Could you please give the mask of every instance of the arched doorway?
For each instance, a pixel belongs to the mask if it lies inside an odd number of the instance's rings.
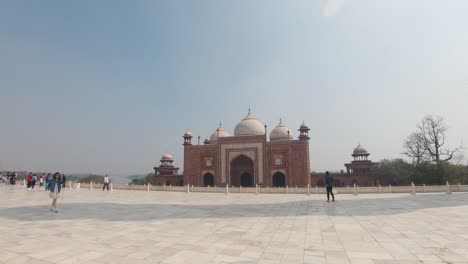
[[[273,175],[272,184],[273,182],[273,187],[286,187],[286,182],[285,175],[281,172],[277,172]]]
[[[253,186],[253,180],[252,175],[246,172],[242,174],[241,177],[240,185],[245,187],[252,186]]]
[[[213,174],[209,173],[206,173],[203,177],[203,182],[204,186],[214,186],[214,178]]]
[[[254,185],[254,164],[251,159],[244,155],[241,155],[232,160],[230,170],[230,185],[237,186],[250,187]]]

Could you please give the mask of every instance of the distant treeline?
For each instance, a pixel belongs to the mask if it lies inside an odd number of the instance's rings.
[[[78,182],[83,183],[89,183],[91,182],[101,184],[104,182],[104,176],[100,175],[89,175],[85,177],[79,179]]]
[[[391,179],[394,185],[408,185],[414,182],[414,184],[443,185],[448,181],[451,184],[468,184],[468,167],[466,166],[453,164],[449,162],[442,162],[438,163],[424,162],[417,164],[409,163],[401,159],[395,159],[393,160],[383,160],[375,167],[373,172],[376,179],[382,182],[387,179]]]
[[[468,184],[468,166],[453,164],[449,162],[441,162],[437,163],[431,162],[424,162],[417,164],[408,162],[402,159],[384,159],[377,163],[372,169],[372,174],[376,183],[390,183],[394,186],[406,186],[411,184],[412,182],[417,185],[444,185],[447,181],[451,184]],[[332,175],[344,173],[343,171],[339,172],[331,172]],[[322,174],[319,172],[314,172],[311,174]]]
[[[139,175],[139,177],[137,177],[133,178],[129,184],[140,185],[144,185],[149,183],[154,185],[154,173],[150,173],[145,176],[146,175]]]

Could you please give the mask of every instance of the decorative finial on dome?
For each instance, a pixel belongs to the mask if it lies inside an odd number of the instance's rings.
[[[279,122],[277,126],[278,127],[284,127],[283,122],[282,124],[282,119],[280,116]]]
[[[249,106],[248,110],[248,114],[251,114],[251,108]]]
[[[220,121],[219,125],[219,128],[222,128],[222,123]]]

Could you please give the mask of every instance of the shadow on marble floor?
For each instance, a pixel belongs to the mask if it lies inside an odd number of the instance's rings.
[[[439,194],[429,194],[376,199],[360,198],[340,200],[338,195],[336,203],[328,203],[323,200],[308,200],[272,203],[261,201],[257,203],[250,202],[245,204],[234,203],[216,204],[211,205],[178,204],[134,204],[112,203],[87,203],[65,202],[60,204],[60,212],[56,214],[50,213],[48,205],[27,206],[19,206],[4,208],[0,208],[0,218],[27,221],[58,219],[68,220],[75,219],[94,219],[108,221],[150,221],[195,218],[222,218],[245,217],[272,217],[318,215],[347,216],[369,216],[402,214],[423,209],[432,209],[448,207],[464,206],[468,205],[468,193],[458,193],[453,195]]]

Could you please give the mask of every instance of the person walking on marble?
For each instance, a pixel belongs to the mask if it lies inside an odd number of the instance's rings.
[[[10,184],[12,185],[16,185],[16,182],[18,178],[18,174],[17,172],[13,172],[13,173],[10,179]]]
[[[33,174],[33,176],[31,184],[31,189],[34,189],[35,185],[37,181],[37,177],[36,174]]]
[[[2,172],[0,170],[0,184],[5,185],[6,185],[7,179],[7,178],[2,176]]]
[[[65,188],[66,188],[66,178],[65,174],[62,174],[62,187]]]
[[[332,202],[336,201],[333,193],[333,188],[334,180],[333,178],[328,171],[326,172],[325,181],[327,193],[327,202],[330,202],[330,193],[332,197]]]
[[[104,178],[103,190],[103,192],[106,187],[108,192],[109,190],[109,179],[107,173]]]
[[[27,189],[31,189],[32,182],[33,180],[33,176],[32,172],[30,172],[27,177]]]
[[[50,173],[48,173],[45,179],[45,191],[49,190],[51,178]]]
[[[62,177],[60,173],[56,172],[52,177],[49,183],[49,188],[50,192],[49,193],[49,197],[52,198],[52,204],[50,210],[52,212],[58,213],[57,206],[57,201],[60,197],[60,194],[63,182],[62,181]]]
[[[40,183],[39,187],[42,188],[43,188],[45,179],[45,174],[43,175],[39,178],[39,183]]]

